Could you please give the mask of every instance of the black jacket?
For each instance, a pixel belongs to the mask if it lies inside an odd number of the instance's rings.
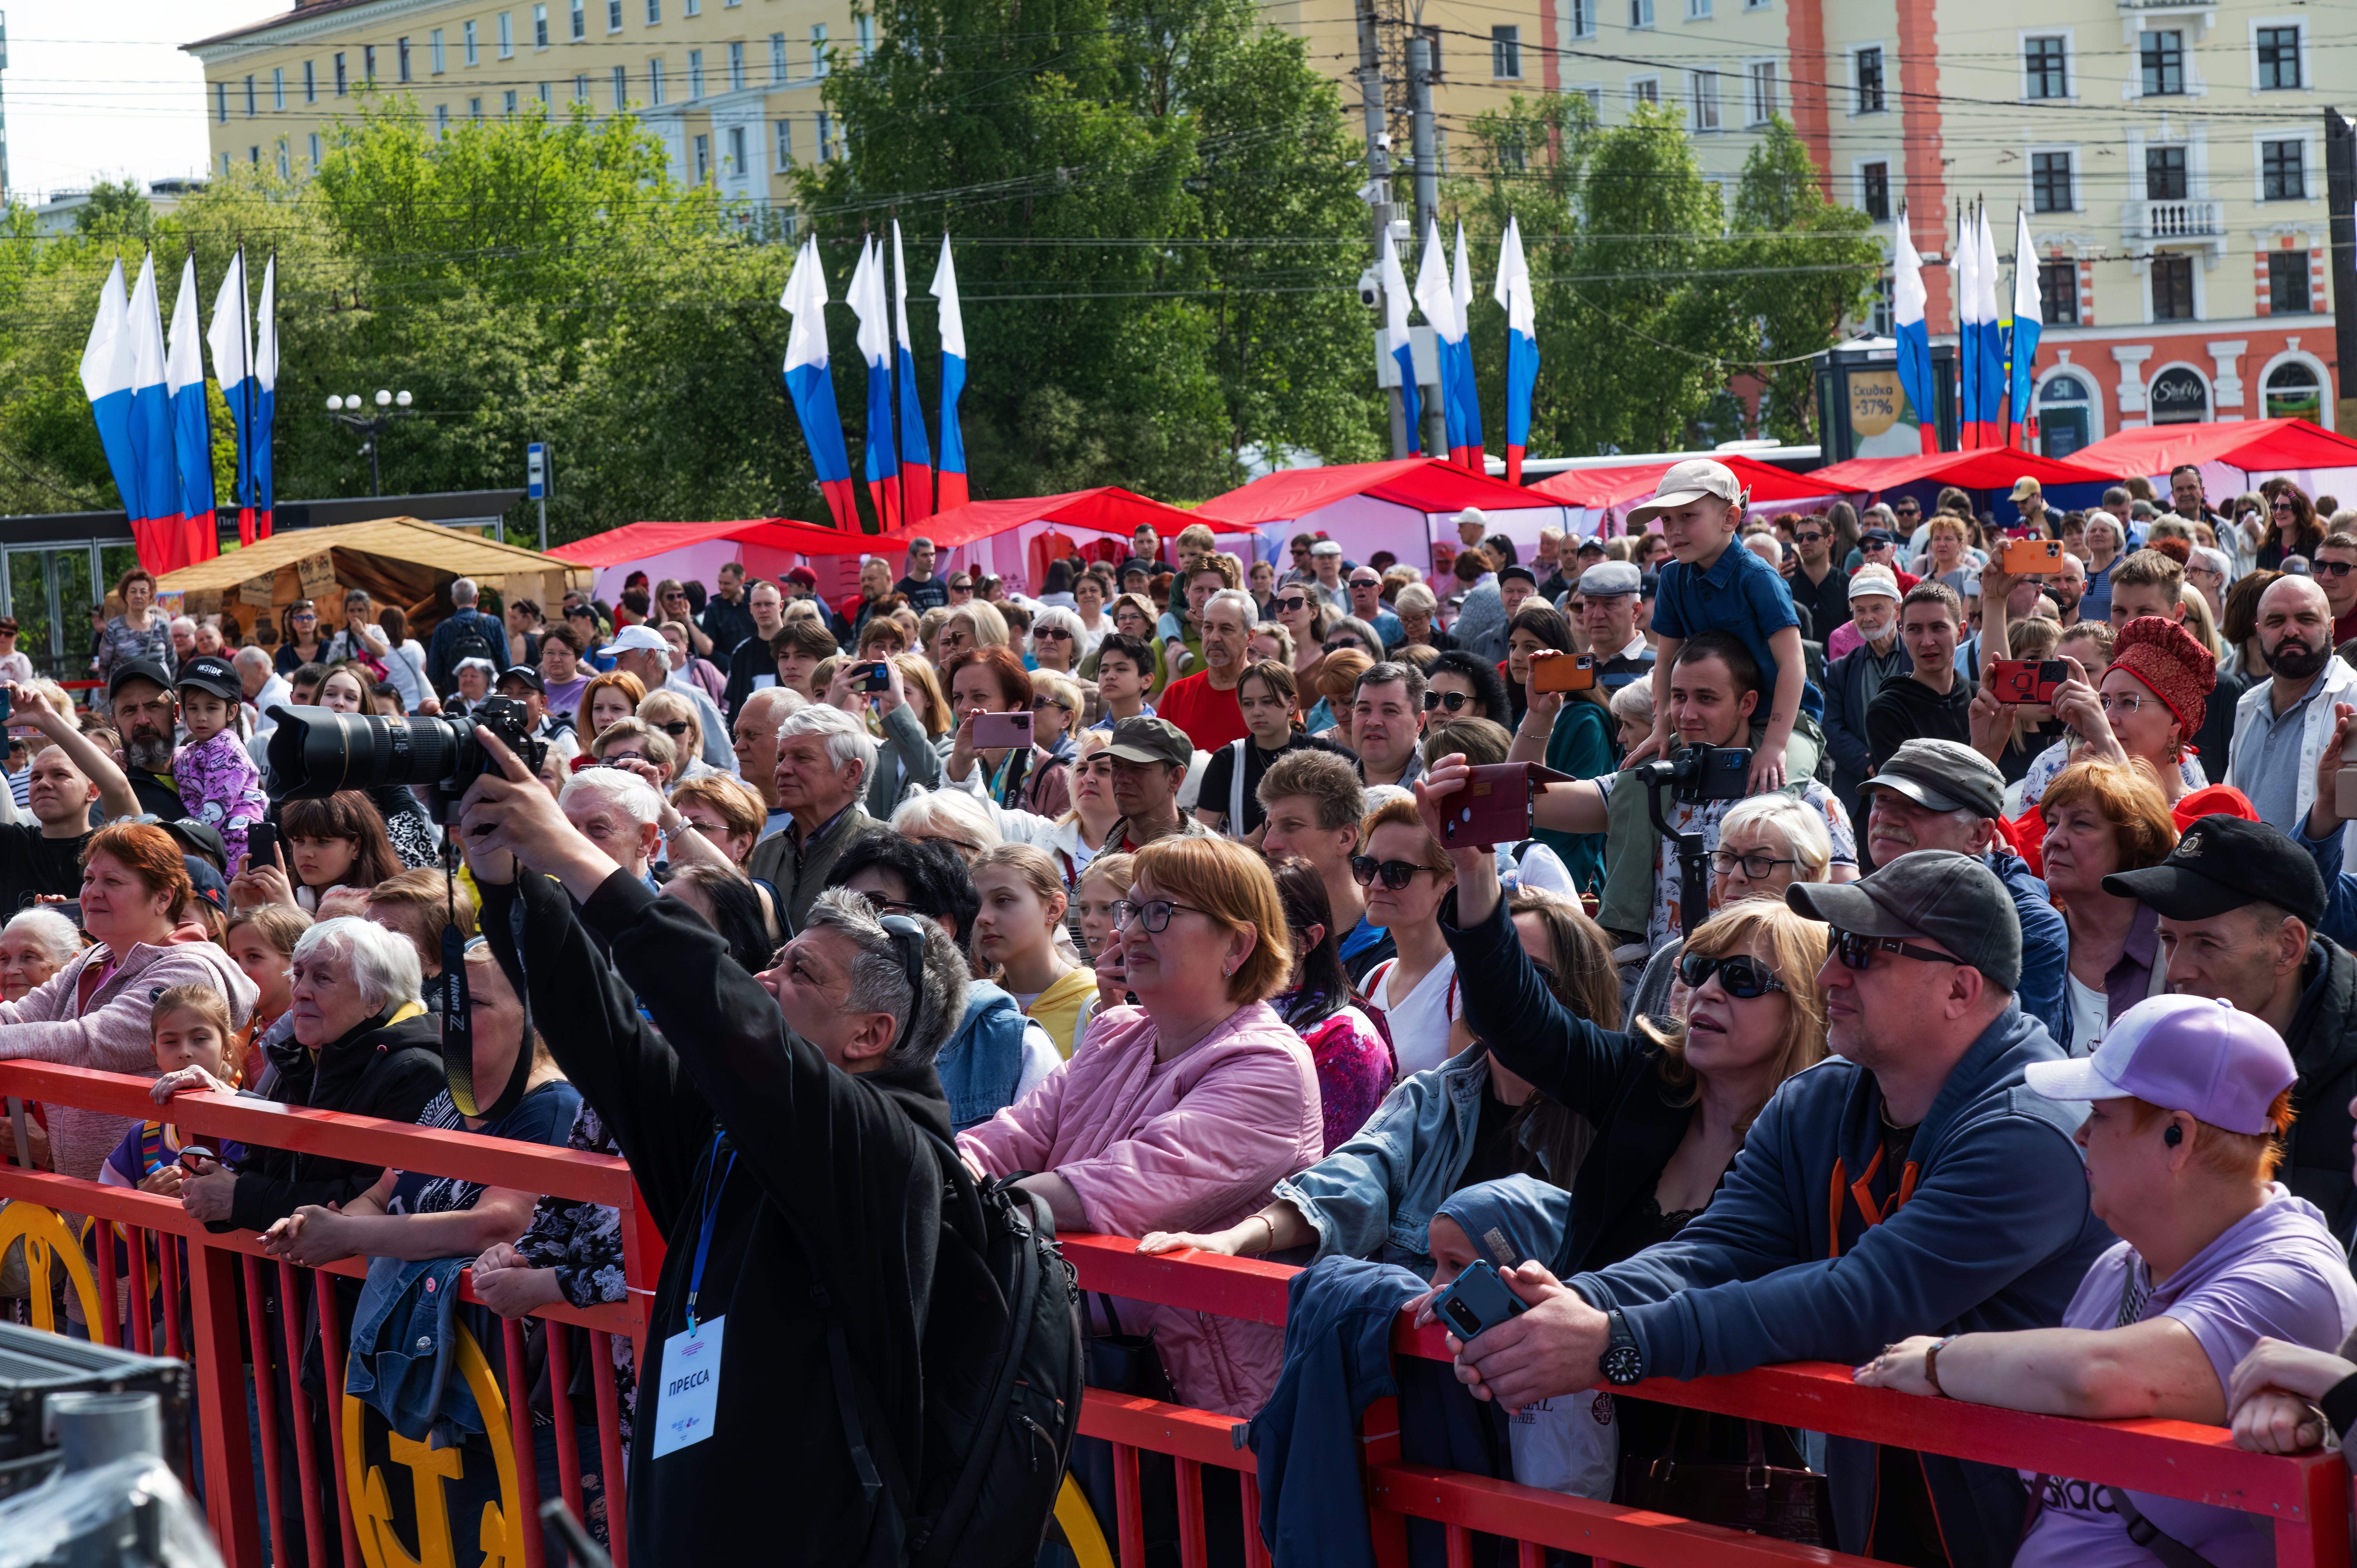
[[[846,1444],[827,1341],[829,1310],[845,1336],[868,1444],[888,1477],[922,1464],[919,1341],[929,1308],[943,1180],[922,1127],[947,1140],[952,1125],[939,1079],[931,1066],[850,1076],[787,1028],[771,996],[726,956],[725,942],[692,911],[617,870],[577,914],[557,886],[537,876],[483,887],[485,933],[511,976],[520,958],[511,914],[522,902],[522,956],[531,1003],[554,1054],[619,1145],[668,1250],[651,1308],[630,1476],[629,1545],[634,1561],[695,1565],[757,1562],[839,1565],[898,1563],[904,1552],[890,1511],[866,1503]],[[699,1321],[727,1316],[714,1436],[651,1460],[667,1341],[681,1331],[714,1150],[721,1152],[713,1236],[699,1296]],[[592,931],[611,943],[612,966],[598,954]]]
[[[735,648],[755,632],[755,626],[748,604],[749,593],[745,593],[733,604],[716,594],[707,599],[696,620],[713,644],[712,660],[724,673],[728,671],[730,657]]]
[[[1942,738],[1969,744],[1969,708],[1973,693],[1973,684],[1957,672],[1944,697],[1910,677],[1887,681],[1867,711],[1866,727],[1871,765],[1878,770],[1908,739]]]
[[[2298,1072],[2294,1091],[2296,1120],[2287,1157],[2277,1176],[2294,1194],[2316,1205],[2345,1247],[2357,1236],[2357,1181],[2352,1181],[2350,1154],[2353,1127],[2348,1106],[2357,1091],[2357,957],[2327,938],[2314,938],[2304,971],[2305,991],[2286,1036]]]
[[[1878,659],[1870,645],[1862,645],[1827,665],[1823,684],[1826,706],[1824,718],[1827,752],[1833,763],[1832,788],[1856,822],[1863,818],[1857,789],[1874,771],[1867,735],[1867,709],[1883,686],[1911,672],[1911,658],[1895,638],[1882,678],[1869,688],[1868,677]]]
[[[730,650],[726,664],[727,675],[722,705],[732,725],[743,703],[754,689],[753,676],[767,675],[774,680],[777,671],[776,659],[768,640],[756,633],[748,635]]]
[[[1791,574],[1785,578],[1796,608],[1807,611],[1816,641],[1828,639],[1833,631],[1850,619],[1848,602],[1849,574],[1837,565],[1830,565],[1823,583],[1813,584],[1796,560]]]
[[[315,1054],[291,1038],[268,1047],[267,1057],[274,1074],[270,1097],[285,1104],[412,1122],[447,1085],[437,1020],[421,1013],[389,1025],[374,1018]],[[208,1223],[210,1231],[260,1230],[304,1205],[340,1203],[367,1191],[384,1173],[382,1165],[339,1160],[324,1155],[292,1153],[248,1144],[248,1161],[239,1169],[229,1221]]]
[[[2234,731],[2236,704],[2248,687],[2247,682],[2220,670],[2213,691],[2207,697],[2203,723],[2190,739],[2211,783],[2224,782],[2229,755]]]

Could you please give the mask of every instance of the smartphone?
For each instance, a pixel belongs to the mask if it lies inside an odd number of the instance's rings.
[[[2357,733],[2353,733],[2342,751],[2341,765],[2335,777],[2336,809],[2342,817],[2357,816]]]
[[[1591,690],[1597,685],[1598,660],[1593,653],[1568,654],[1554,652],[1533,654],[1531,663],[1531,682],[1534,692],[1564,693]]]
[[[861,690],[866,693],[880,693],[888,691],[890,684],[889,666],[882,662],[877,662],[867,666]]]
[[[274,823],[264,822],[247,829],[245,869],[256,869],[266,866],[274,868],[276,865],[277,827]]]
[[[81,905],[79,899],[38,906],[64,916],[79,929],[83,929],[84,923]]]
[[[1030,746],[1032,743],[1032,714],[1026,712],[985,713],[976,715],[973,721],[972,739],[975,748],[985,750]]]
[[[12,691],[5,686],[0,686],[0,723],[4,723],[10,716],[11,707]]]
[[[1693,748],[1687,755],[1694,758],[1691,788],[1680,791],[1681,798],[1693,801],[1732,800],[1745,799],[1752,757],[1750,748],[1730,747]]]
[[[1986,689],[1998,703],[2010,705],[2050,703],[2061,683],[2068,679],[2068,664],[2059,660],[1992,660],[1988,665],[1986,682]]]
[[[1496,1326],[1526,1310],[1525,1305],[1504,1283],[1490,1261],[1478,1258],[1432,1301],[1433,1316],[1460,1341],[1469,1341],[1490,1327]]]
[[[2007,539],[2003,542],[2001,567],[2005,573],[2016,575],[2060,575],[2063,570],[2061,543],[2057,540],[2033,538],[2029,539]]]
[[[198,1162],[202,1162],[218,1166],[224,1165],[217,1153],[212,1149],[199,1145],[191,1145],[182,1149],[178,1155],[177,1163],[188,1174],[200,1176],[206,1174]]]

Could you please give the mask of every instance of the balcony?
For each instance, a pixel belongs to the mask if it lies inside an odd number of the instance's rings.
[[[2213,199],[2136,200],[2123,205],[2123,239],[2131,242],[2222,239],[2224,232],[2221,203]]]

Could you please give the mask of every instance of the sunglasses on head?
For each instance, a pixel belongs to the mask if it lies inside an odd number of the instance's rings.
[[[1424,709],[1428,713],[1444,707],[1451,714],[1458,713],[1473,699],[1466,693],[1427,690],[1424,696]]]
[[[1439,874],[1431,867],[1399,860],[1378,862],[1372,855],[1358,854],[1351,857],[1349,864],[1354,879],[1362,886],[1372,886],[1379,876],[1384,887],[1395,891],[1405,888],[1418,873]]]
[[[1829,944],[1842,966],[1854,971],[1864,971],[1871,965],[1877,952],[1893,953],[1924,961],[1939,962],[1964,967],[1967,961],[1907,942],[1901,939],[1875,937],[1829,927]]]
[[[1715,956],[1685,951],[1678,961],[1679,976],[1688,987],[1697,989],[1717,972],[1722,988],[1729,996],[1738,999],[1754,999],[1771,992],[1789,992],[1762,961],[1743,954]]]

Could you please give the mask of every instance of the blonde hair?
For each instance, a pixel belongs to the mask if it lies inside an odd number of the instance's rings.
[[[1274,621],[1262,621],[1251,628],[1248,638],[1269,637],[1277,642],[1280,650],[1279,659],[1287,668],[1291,668],[1296,650],[1296,644],[1292,633],[1282,625]]]
[[[2199,588],[2190,584],[2181,584],[2179,591],[2179,600],[2185,609],[2184,621],[2187,630],[2212,654],[2213,659],[2222,659],[2224,653],[2216,621],[2206,597]]]
[[[1719,824],[1719,839],[1723,843],[1729,832],[1756,824],[1772,826],[1781,833],[1792,858],[1801,864],[1795,881],[1822,882],[1827,879],[1833,845],[1824,819],[1816,811],[1781,791],[1744,799],[1730,808]]]
[[[1270,867],[1259,852],[1224,837],[1171,837],[1155,841],[1134,854],[1132,883],[1149,885],[1200,910],[1232,934],[1250,928],[1255,937],[1252,950],[1226,982],[1226,999],[1240,1004],[1265,1000],[1285,990],[1290,983],[1294,957],[1283,903]]]
[[[1006,621],[996,607],[983,599],[977,597],[950,610],[946,619],[948,624],[964,626],[976,647],[1005,646],[1011,642],[1011,634]]]
[[[1060,900],[1067,908],[1052,918],[1048,934],[1051,945],[1076,962],[1079,955],[1063,916],[1069,913],[1071,897],[1055,863],[1045,852],[1028,843],[1004,843],[985,851],[974,860],[969,871],[976,880],[985,869],[1003,866],[1012,870],[1046,908]]]
[[[972,796],[958,790],[943,789],[919,794],[902,802],[892,813],[888,826],[904,836],[937,834],[973,842],[975,854],[1000,845],[1004,837],[983,804]]]
[[[1647,680],[1629,682],[1614,693],[1608,702],[1609,710],[1617,721],[1652,726],[1654,716],[1652,683]]]
[[[1078,725],[1085,711],[1085,703],[1078,682],[1061,672],[1042,669],[1029,672],[1035,699],[1041,696],[1050,697],[1072,715],[1074,725]]]
[[[675,809],[690,803],[704,803],[720,816],[729,832],[759,834],[766,821],[766,806],[753,788],[737,777],[715,771],[677,784],[671,797]]]
[[[1489,719],[1467,716],[1450,719],[1430,726],[1422,744],[1423,758],[1428,768],[1447,757],[1462,756],[1470,766],[1488,766],[1506,762],[1512,737],[1501,725]]]
[[[1717,914],[1686,939],[1683,952],[1717,958],[1747,948],[1761,954],[1772,973],[1786,985],[1787,1020],[1775,1058],[1776,1085],[1825,1058],[1827,1024],[1824,999],[1814,977],[1825,960],[1828,928],[1769,899],[1746,899]],[[1660,1073],[1669,1089],[1685,1091],[1676,1104],[1692,1105],[1701,1098],[1701,1077],[1687,1060],[1684,1026],[1664,1030],[1641,1017],[1637,1031],[1662,1052]],[[1764,1099],[1739,1120],[1738,1132],[1746,1132],[1766,1102]]]
[[[891,661],[902,675],[905,682],[920,690],[926,700],[926,709],[921,721],[929,738],[936,739],[950,733],[951,727],[948,702],[931,663],[921,655],[912,652],[891,655]]]
[[[1411,582],[1400,587],[1393,602],[1393,610],[1401,615],[1417,613],[1430,617],[1437,616],[1439,602],[1429,587],[1419,582]]]
[[[1082,871],[1075,883],[1076,890],[1092,879],[1102,876],[1114,879],[1119,888],[1125,892],[1134,880],[1134,855],[1121,851],[1096,855]]]
[[[684,722],[692,725],[692,735],[673,741],[666,731],[663,737],[681,756],[693,757],[700,755],[703,737],[701,722],[694,703],[680,692],[659,688],[646,695],[636,710],[636,716],[652,727],[670,723]],[[693,746],[687,743],[692,739],[696,743]]]
[[[675,775],[680,766],[680,752],[668,736],[636,716],[617,721],[597,735],[590,746],[591,754],[601,760],[607,747],[619,739],[635,739],[644,746],[648,761]]]

